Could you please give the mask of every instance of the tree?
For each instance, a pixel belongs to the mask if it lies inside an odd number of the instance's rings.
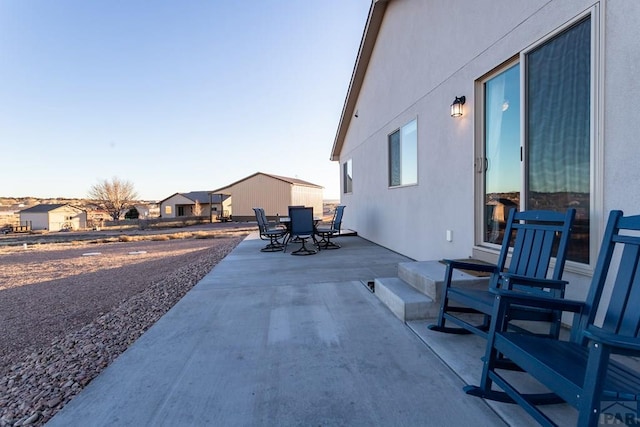
[[[193,211],[192,211],[194,216],[201,216],[202,214],[202,208],[200,203],[197,199],[193,207]]]
[[[88,194],[89,198],[96,200],[100,205],[104,209],[109,213],[114,220],[118,220],[122,212],[128,208],[133,206],[133,201],[139,198],[132,183],[128,181],[114,177],[110,180],[104,180],[92,186]]]

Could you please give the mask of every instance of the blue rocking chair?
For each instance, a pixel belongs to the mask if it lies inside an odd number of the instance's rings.
[[[624,217],[622,211],[611,211],[604,235],[590,289],[585,302],[550,297],[526,295],[505,289],[494,289],[495,301],[480,386],[469,386],[464,389],[468,394],[499,401],[517,403],[543,426],[555,426],[554,421],[537,406],[546,404],[565,402],[578,409],[578,426],[596,426],[600,422],[621,425],[631,420],[631,425],[639,425],[637,409],[640,398],[640,372],[628,362],[630,358],[640,356],[640,252],[640,215]],[[507,331],[512,307],[551,308],[575,314],[570,340],[561,340]],[[514,384],[516,377],[500,374],[504,357],[549,389],[550,393],[528,394],[521,391]],[[619,409],[631,409],[620,418]],[[492,390],[492,382],[504,391]]]

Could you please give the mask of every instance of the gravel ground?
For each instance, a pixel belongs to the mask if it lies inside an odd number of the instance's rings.
[[[0,249],[0,393],[0,426],[42,425],[57,412],[170,308],[240,242],[242,236],[210,239],[195,239],[98,244],[54,244],[24,249],[20,247]]]

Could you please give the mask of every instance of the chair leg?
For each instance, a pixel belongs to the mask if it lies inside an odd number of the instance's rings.
[[[578,424],[588,426],[597,426],[600,417],[601,409],[601,400],[602,388],[606,376],[608,363],[610,356],[610,348],[607,346],[590,342],[589,345],[589,357],[587,371],[592,375],[586,375],[585,382],[583,388],[583,395],[581,399],[585,403],[579,410]]]
[[[283,244],[279,242],[277,236],[270,236],[270,243],[262,249],[260,250],[263,252],[271,252],[282,251],[283,249]]]
[[[318,247],[324,249],[337,249],[341,246],[331,241],[331,236],[334,234],[326,233],[322,233],[318,234],[323,238],[318,242]]]
[[[312,255],[318,253],[314,250],[310,249],[306,247],[306,242],[307,238],[299,238],[302,242],[302,244],[301,248],[293,252],[292,251],[292,255]]]
[[[470,334],[471,332],[463,328],[457,327],[446,327],[445,324],[446,320],[445,315],[448,309],[448,289],[450,288],[452,279],[453,269],[451,265],[447,265],[444,283],[445,285],[442,291],[441,304],[438,316],[437,323],[428,325],[428,329],[444,333],[459,334]]]

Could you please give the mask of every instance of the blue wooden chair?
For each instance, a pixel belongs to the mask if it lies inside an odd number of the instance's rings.
[[[271,252],[282,251],[284,248],[284,243],[279,240],[285,238],[287,233],[286,229],[279,227],[270,227],[263,208],[253,208],[257,220],[261,240],[269,240],[269,242],[265,247],[260,250],[263,252]]]
[[[497,264],[482,264],[452,260],[443,260],[447,266],[442,293],[441,305],[436,323],[428,326],[432,330],[449,333],[473,333],[486,338],[493,309],[494,296],[490,291],[499,288],[512,288],[522,292],[563,297],[566,283],[562,278],[568,246],[570,230],[576,213],[575,209],[568,209],[566,213],[538,210],[518,212],[511,208],[507,221],[501,250]],[[452,282],[454,269],[490,273],[489,289],[476,289],[454,286]],[[512,312],[513,316],[521,320],[549,321],[549,335],[556,336],[560,330],[560,315],[557,311],[542,309],[525,309],[518,313]],[[549,267],[555,257],[552,278],[547,278]],[[445,326],[448,321],[454,323],[455,327]]]
[[[295,208],[289,208],[290,226],[289,232],[291,237],[285,241],[284,253],[286,250],[287,246],[290,241],[298,241],[302,243],[302,246],[297,250],[291,253],[293,255],[312,255],[317,253],[317,251],[313,249],[307,248],[306,243],[307,239],[312,239],[315,244],[313,208],[309,207]]]
[[[507,290],[497,289],[494,295],[496,301],[489,335],[480,387],[469,386],[465,388],[467,393],[489,399],[518,403],[542,425],[552,426],[556,424],[537,407],[546,403],[566,402],[579,410],[578,426],[597,426],[600,419],[614,421],[613,414],[606,414],[608,407],[625,408],[625,403],[633,408],[633,425],[638,425],[636,409],[640,398],[640,373],[625,363],[624,357],[640,355],[640,215],[624,217],[622,211],[611,211],[607,224],[591,286],[585,302],[538,296],[527,296]],[[508,327],[510,309],[515,306],[544,307],[575,313],[570,339],[565,341],[509,332]],[[513,382],[500,374],[501,360],[505,357],[550,389],[550,393],[538,394],[526,394],[518,391]],[[498,385],[504,392],[492,390],[492,383]]]
[[[320,225],[316,227],[316,234],[322,238],[318,242],[319,247],[323,249],[337,249],[341,247],[334,242],[331,241],[331,238],[335,236],[340,234],[342,221],[343,213],[345,206],[341,205],[336,207],[331,223],[327,226]]]

